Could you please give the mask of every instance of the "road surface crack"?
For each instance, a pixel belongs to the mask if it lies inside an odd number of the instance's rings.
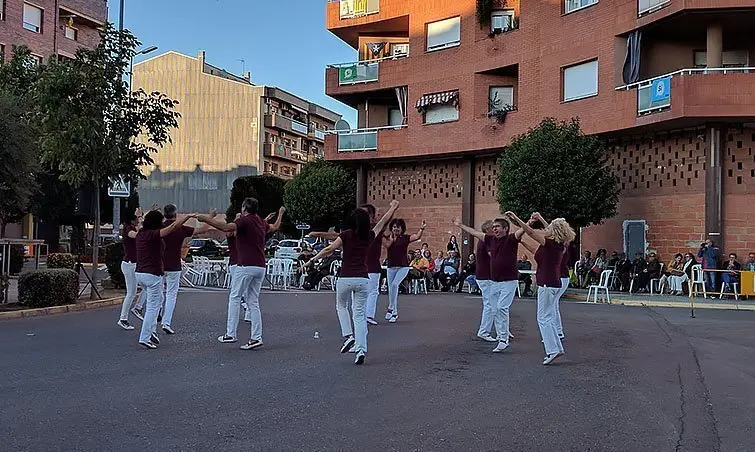
[[[680,393],[680,415],[678,419],[679,425],[679,433],[676,446],[674,451],[678,452],[682,450],[682,442],[684,435],[686,427],[685,421],[687,413],[686,412],[685,387],[682,379],[682,375],[681,364],[677,364],[678,376],[678,382]]]

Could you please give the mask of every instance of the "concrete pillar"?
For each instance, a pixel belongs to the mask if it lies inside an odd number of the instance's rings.
[[[356,176],[356,205],[359,206],[367,203],[367,169],[365,164],[361,164],[357,167]]]
[[[722,184],[723,179],[722,160],[722,155],[724,148],[724,135],[727,131],[719,125],[708,125],[706,128],[706,155],[705,190],[705,227],[706,237],[712,239],[721,250],[724,250],[723,235],[722,201],[723,197]]]
[[[461,222],[464,224],[477,227],[474,223],[474,207],[475,201],[474,197],[475,193],[474,185],[475,177],[475,161],[472,156],[471,158],[465,158],[462,163],[462,211]],[[458,237],[461,247],[461,252],[463,259],[462,263],[465,263],[470,253],[474,252],[474,240],[469,234],[463,233]]]
[[[717,24],[710,24],[707,29],[706,56],[707,60],[706,63],[708,68],[720,68],[723,64],[722,60],[723,54],[723,31],[721,25]]]

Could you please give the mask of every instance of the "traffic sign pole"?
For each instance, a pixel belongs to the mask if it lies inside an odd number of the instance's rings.
[[[113,199],[113,222],[112,220],[113,228],[112,233],[115,238],[119,236],[120,217],[121,209],[121,198],[128,198],[130,195],[130,184],[126,182],[122,177],[111,181],[108,192],[109,196]]]

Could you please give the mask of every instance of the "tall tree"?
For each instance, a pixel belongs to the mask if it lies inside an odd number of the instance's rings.
[[[5,237],[7,225],[21,220],[28,211],[37,188],[35,176],[36,164],[36,147],[31,127],[25,118],[23,109],[18,98],[9,92],[0,90],[0,237]]]
[[[333,226],[339,226],[347,217],[349,212],[355,208],[356,192],[356,182],[352,173],[342,166],[322,159],[318,159],[307,164],[299,174],[286,184],[285,189],[284,200],[288,213],[294,220],[308,223],[315,229],[324,229]]]
[[[89,183],[98,191],[113,179],[122,176],[131,181],[136,181],[144,177],[139,167],[154,163],[151,155],[170,141],[170,130],[177,127],[180,115],[174,110],[178,102],[158,92],[132,91],[124,80],[139,42],[129,31],[118,32],[108,23],[102,32],[99,44],[95,49],[79,48],[73,60],[51,61],[36,83],[35,101],[38,111],[41,135],[41,150],[40,159],[43,164],[58,171],[60,179],[76,187]],[[95,195],[93,262],[97,262],[100,231],[100,199]]]
[[[548,218],[564,217],[575,227],[583,227],[601,222],[616,215],[620,191],[618,178],[614,175],[608,164],[608,153],[602,141],[596,137],[583,135],[578,120],[559,122],[552,118],[546,118],[537,127],[530,129],[528,133],[517,137],[505,149],[499,160],[498,199],[502,211],[510,210],[522,214],[538,211]]]
[[[232,221],[236,213],[240,212],[243,201],[248,197],[255,197],[259,202],[259,207],[260,215],[263,217],[270,213],[277,212],[284,203],[283,197],[286,181],[276,176],[270,175],[260,175],[256,176],[248,176],[238,178],[234,181],[230,197],[230,205],[226,213],[226,217],[228,221]],[[283,220],[280,231],[285,234],[291,234],[297,230],[286,215]]]

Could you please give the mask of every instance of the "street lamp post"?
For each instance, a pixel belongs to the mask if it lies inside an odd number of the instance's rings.
[[[154,51],[158,50],[158,46],[151,46],[147,48],[135,53],[131,58],[130,62],[129,79],[129,90],[133,90],[132,86],[133,76],[133,69],[134,57],[138,55],[145,55]]]

